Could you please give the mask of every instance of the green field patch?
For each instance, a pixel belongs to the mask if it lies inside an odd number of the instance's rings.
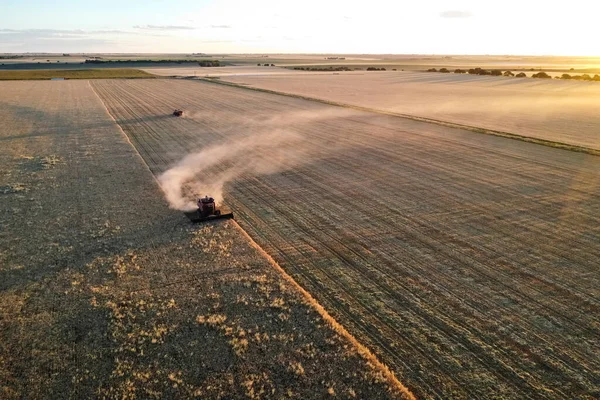
[[[58,79],[62,78],[67,79],[104,79],[127,78],[154,78],[155,76],[147,72],[138,69],[118,68],[105,69],[92,69],[70,70],[30,70],[8,71],[0,71],[0,80],[31,80]]]

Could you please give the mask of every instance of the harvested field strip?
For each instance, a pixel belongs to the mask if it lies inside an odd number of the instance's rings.
[[[226,199],[244,229],[287,272],[355,336],[377,354],[418,397],[584,398],[596,395],[600,328],[599,277],[596,270],[600,262],[600,159],[593,156],[425,123],[358,111],[340,115],[338,109],[305,100],[197,82],[166,80],[149,82],[93,82],[94,87],[156,175],[189,152],[215,144],[260,134],[278,115],[285,127],[275,124],[272,129],[288,129],[303,138],[302,148],[313,160],[276,173],[253,176],[241,175],[227,187]],[[186,111],[185,119],[157,117],[181,105]]]
[[[349,340],[359,351],[363,356],[383,372],[390,385],[396,388],[402,393],[404,393],[406,398],[411,399],[415,399],[411,392],[398,380],[388,367],[383,364],[363,345],[359,342],[323,308],[320,304],[283,269],[279,265],[276,261],[257,244],[234,220],[234,225],[238,228],[251,244],[254,247],[281,273],[283,277],[287,280],[299,291],[305,296],[309,302],[319,313],[330,326],[337,332]]]
[[[222,85],[229,86],[271,94],[292,97],[315,102],[362,111],[375,113],[435,124],[452,128],[457,128],[473,132],[492,135],[556,148],[589,154],[598,156],[600,153],[599,149],[572,144],[529,136],[520,135],[516,133],[507,132],[441,120],[420,116],[389,111],[378,108],[365,107],[353,104],[327,100],[321,98],[261,88],[208,78],[197,78],[202,81]]]

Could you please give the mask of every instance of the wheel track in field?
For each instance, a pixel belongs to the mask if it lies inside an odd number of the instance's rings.
[[[285,215],[294,214],[293,212],[291,213],[286,213],[285,210],[280,210],[281,214],[287,214]],[[264,197],[263,202],[268,202],[267,198],[265,198]],[[293,224],[296,226],[297,226],[301,225],[298,223]],[[339,254],[340,258],[344,258],[340,255]],[[313,179],[313,181],[316,181],[316,179]],[[499,283],[501,282],[499,281],[498,281]]]
[[[332,235],[325,235],[328,240],[347,250],[343,252],[327,242],[322,240],[321,245],[329,252],[352,268],[361,270],[362,278],[366,277],[372,286],[384,291],[390,297],[394,297],[393,291],[381,283],[379,277],[374,275],[368,268],[362,268],[345,254],[349,253],[360,257],[357,252],[344,245]],[[377,332],[361,323],[362,319],[350,313],[344,313],[351,323],[362,328],[367,334],[369,341],[375,343],[384,350],[385,357],[393,359],[395,364],[402,366],[401,357],[397,355],[395,350],[384,344],[377,337]],[[427,315],[422,309],[410,308],[414,315],[419,319],[426,321],[428,325],[436,327],[454,340],[457,345],[464,346],[464,341],[457,338],[456,334],[442,323],[438,322],[439,318],[433,315]],[[482,395],[482,393],[475,393],[464,386],[466,382],[451,376],[446,377],[453,383],[454,391],[461,387],[469,398],[475,398]],[[420,354],[432,364],[440,367],[441,365],[433,356],[428,354],[419,347],[419,343],[409,341],[411,348]],[[357,300],[360,305],[368,312],[373,313],[373,319],[379,322],[384,321],[376,316],[378,310],[365,301]],[[332,303],[332,308],[338,312],[345,309],[345,304],[334,299],[326,299],[327,303]],[[318,284],[319,280],[312,279],[308,274],[299,272],[303,280],[307,280],[315,287],[323,287],[323,284]],[[314,231],[315,225],[312,230],[303,228],[303,222],[293,221],[295,226],[308,236]],[[403,337],[402,333],[392,326],[384,324],[385,328],[390,329],[395,337]],[[337,289],[343,291],[347,298],[356,297],[342,286],[336,285]],[[269,201],[268,196],[263,196],[262,200],[265,204],[269,204],[273,209],[278,210],[277,206]],[[323,270],[330,282],[336,282],[336,276]],[[280,213],[287,216],[294,214],[280,208]],[[476,360],[487,367],[491,366],[480,358],[476,357]],[[516,381],[515,377],[511,377],[508,381],[521,387]],[[430,386],[436,396],[443,397],[443,393],[438,392]],[[271,243],[277,249],[279,253],[283,253],[279,247]],[[421,300],[418,294],[412,293],[417,299]],[[525,392],[521,392],[521,396],[527,396]],[[293,264],[289,260],[286,264]],[[404,336],[404,341],[408,340]]]
[[[471,198],[480,198],[483,193],[468,185],[469,172],[460,171],[460,163],[465,164],[464,168],[468,171],[468,165],[459,160],[455,159],[453,166],[456,170],[444,166],[444,159],[442,153],[433,153],[434,157],[430,157],[430,161],[435,161],[425,169],[422,168],[424,164],[415,163],[416,157],[421,157],[426,154],[423,150],[417,151],[418,147],[416,144],[418,138],[425,139],[425,143],[431,143],[436,137],[426,137],[429,133],[422,135],[405,131],[404,135],[412,135],[414,138],[408,141],[413,146],[414,156],[410,157],[412,153],[407,154],[401,153],[405,160],[412,159],[413,164],[405,165],[405,168],[412,167],[419,164],[421,168],[419,174],[428,173],[428,179],[434,179],[437,172],[446,170],[452,172],[451,176],[457,177],[461,176],[461,181],[455,184],[456,188],[460,188],[461,200],[456,200],[456,204]],[[544,297],[552,287],[561,289],[566,291],[565,294],[573,295],[577,296],[572,300],[581,304],[582,297],[590,296],[588,293],[564,286],[570,283],[567,281],[561,285],[560,281],[557,276],[548,281],[546,281],[543,288],[538,288],[529,284],[521,289],[515,293],[523,299],[532,304],[526,304],[532,311],[536,310],[535,304],[538,304],[538,309],[544,309],[576,326],[578,324],[570,319],[566,312],[561,303],[555,303],[555,299]],[[462,242],[459,237],[452,237],[453,244],[450,246],[434,240],[429,246],[431,251],[445,253],[445,258],[454,260],[457,265],[467,261],[469,266],[476,266],[479,261],[483,256],[474,257],[474,252],[482,249],[486,251],[486,254],[500,254],[496,243],[493,248],[488,246],[478,247],[470,246],[469,243]],[[142,128],[151,130],[154,136],[154,140],[152,144],[146,144],[151,147],[154,152],[164,152],[165,145],[170,146],[172,151],[185,149],[185,143],[187,139],[172,133],[167,125],[160,123],[163,121],[153,122],[144,122],[142,117],[137,118],[137,109],[129,108],[126,112],[136,116],[137,121],[141,124],[152,125],[156,124],[156,127],[148,127]],[[496,284],[509,290],[509,292],[514,292],[513,287],[508,283],[503,282],[507,277],[515,283],[517,283],[516,287],[521,287],[515,279],[522,277],[527,279],[532,278],[538,278],[540,272],[537,268],[532,270],[526,269],[526,275],[522,275],[523,269],[518,270],[513,266],[518,265],[518,261],[516,257],[509,256],[502,258],[506,261],[500,261],[507,265],[503,267],[508,275],[504,275],[504,279],[499,276],[486,274],[489,267],[482,265],[479,269],[478,274],[485,276]],[[548,161],[544,160],[535,160],[533,163],[524,156],[518,156],[518,154],[512,154],[507,150],[494,149],[490,152],[491,156],[483,159],[479,158],[474,158],[478,164],[477,168],[483,169],[487,171],[496,170],[498,174],[505,170],[493,165],[493,163],[507,158],[524,162],[528,161],[530,165],[544,165],[546,169],[552,168],[552,164]],[[397,263],[402,261],[398,257],[404,253],[397,254],[394,252],[387,254],[379,249],[377,256],[387,264],[386,270],[376,266],[377,275],[368,275],[376,272],[368,269],[372,267],[365,263],[364,271],[362,272],[363,276],[369,277],[371,287],[379,289],[377,283],[380,279],[380,275],[390,272],[394,272],[394,268]],[[444,224],[451,221],[445,219],[440,222],[434,223],[429,218],[417,220],[409,213],[405,222],[411,220],[410,224],[406,225],[408,230],[412,230],[412,233],[425,232],[441,232],[441,228],[448,228]],[[350,266],[354,263],[353,258],[361,259],[365,259],[363,254],[356,251],[353,247],[349,247],[344,243],[340,242],[333,234],[329,234],[328,242],[338,243],[333,248],[328,244],[326,250],[333,254],[337,251],[339,254],[334,258],[344,260],[346,252],[350,254],[350,258],[342,262]],[[378,137],[378,147],[376,151],[371,149],[369,160],[373,159],[373,164],[382,163],[388,159],[392,159],[395,153],[390,150],[394,148],[392,146],[388,152],[388,145],[394,144],[391,138]],[[360,330],[370,332],[368,336],[378,346],[385,349],[387,353],[394,354],[394,352],[400,352],[386,346],[377,330],[357,320],[355,323],[359,326]],[[539,219],[535,226],[520,225],[521,235],[525,232],[540,235],[546,240],[552,237],[544,228],[545,220]],[[540,182],[544,185],[553,185],[556,181],[555,175],[559,173],[564,175],[579,170],[569,165],[562,167],[559,163],[553,175],[543,174],[543,178]],[[345,315],[344,318],[355,319],[354,313],[345,309],[347,303],[337,302],[336,296],[319,293],[328,302],[332,302],[334,310]],[[437,274],[444,279],[440,282],[446,282],[444,286],[438,289],[451,296],[458,292],[458,289],[448,290],[451,286],[447,284],[457,280],[455,276],[442,270],[436,269]],[[281,247],[272,242],[271,246],[277,246],[277,250],[290,266],[294,265],[295,253],[302,254],[302,246],[295,248],[294,253],[289,256],[285,255],[293,250],[288,247]],[[516,168],[511,168],[513,176],[517,176],[521,181],[526,182],[531,179],[540,178],[540,174],[533,169],[529,169],[522,171]],[[575,255],[569,256],[564,246],[554,248],[550,240],[547,249],[550,252],[557,258],[561,258],[573,262]],[[576,187],[574,192],[577,193],[581,201],[588,199],[588,202],[593,200],[593,204],[597,204],[597,193],[580,187]],[[513,242],[517,243],[519,236],[515,236],[511,233],[510,229],[515,227],[508,224],[502,224],[496,229],[507,237],[511,237],[510,242],[500,243],[501,248]],[[382,199],[382,202],[376,201],[373,203],[377,206],[386,206],[386,209],[392,210],[397,215],[402,215],[402,210],[391,203],[386,205],[386,199]],[[347,167],[352,164],[340,162],[336,159],[330,162],[328,171],[335,171],[341,168]],[[578,247],[594,239],[593,233],[587,232],[585,235],[577,237]],[[327,269],[319,267],[317,263],[313,265],[322,273],[327,274],[329,281],[333,283],[333,287],[335,287],[335,272],[329,272]],[[308,280],[313,279],[305,266],[300,265],[292,268]],[[473,208],[479,213],[489,213],[493,204],[484,203],[477,205]],[[548,200],[545,196],[540,198],[535,197],[529,199],[540,208],[548,204]],[[592,220],[594,216],[592,211],[586,213],[581,208],[575,215],[579,218],[584,218],[588,220]],[[469,144],[464,146],[461,142],[461,148],[467,148],[471,151],[483,152],[487,149],[482,145],[478,146]],[[439,191],[438,196],[443,197],[456,196],[456,192],[446,191],[444,186],[438,186]],[[270,209],[277,209],[277,202],[284,199],[280,196],[276,198],[267,198],[263,199],[264,202],[271,201]],[[317,232],[321,233],[318,225],[311,225],[307,228],[303,228],[306,236],[307,235]],[[420,382],[424,382],[423,387],[429,390],[422,389],[427,393],[435,393],[439,398],[441,393],[431,389],[431,385],[421,379]],[[493,180],[479,174],[477,178],[486,183],[481,188],[491,187]],[[247,211],[252,212],[248,201],[244,202],[236,201],[239,199],[234,199],[238,208],[246,208]],[[402,189],[402,184],[395,185],[395,182],[387,182],[391,192],[397,191]],[[457,149],[456,142],[445,138],[437,138],[452,148]],[[352,140],[358,140],[363,142],[368,139],[368,135],[363,134],[355,138],[356,132],[352,132]],[[517,316],[519,323],[525,327],[533,327],[527,320],[521,316]],[[385,287],[385,294],[390,298],[395,299],[393,287]],[[144,104],[144,108],[147,114],[156,114],[156,107],[152,107],[148,105]],[[587,334],[597,334],[597,330],[589,328],[582,321],[581,329],[587,330]],[[420,271],[426,271],[425,265],[421,263],[413,264],[420,269],[412,270],[415,275]],[[191,129],[184,129],[177,126],[176,132],[184,131],[187,138],[192,137]],[[295,215],[293,209],[288,207],[289,211],[285,209],[280,210],[281,215],[286,215],[291,216]],[[169,161],[175,161],[170,158],[161,156],[160,161],[161,166],[168,165]],[[383,219],[378,222],[376,226],[379,227],[388,223],[397,223],[392,219],[387,221]],[[350,240],[368,250],[364,242],[357,241],[356,237],[351,237]],[[512,191],[513,186],[500,186],[499,192]],[[221,121],[217,121],[216,125],[220,129],[226,130],[228,126]],[[427,243],[427,236],[420,237],[415,237],[422,245]],[[480,234],[485,232],[479,228],[477,223],[471,225],[471,229],[476,230]],[[136,82],[133,88],[129,88],[132,94],[136,89],[145,85]],[[212,135],[226,137],[230,132],[219,133],[213,130]],[[355,174],[351,176],[352,182],[356,182],[360,181],[360,174]],[[367,303],[365,309],[373,310],[373,314],[377,315],[377,309]],[[532,290],[537,293],[535,298],[522,291],[525,290]],[[407,362],[396,355],[399,364],[404,368]],[[313,176],[312,180],[319,183],[323,180],[322,176]],[[257,215],[255,221],[265,221],[256,223],[257,226],[267,221]],[[364,207],[357,210],[363,215],[370,215]],[[159,132],[156,128],[163,125],[168,132]],[[297,228],[302,227],[302,221],[290,224]],[[139,102],[133,94],[129,98],[132,103]],[[316,140],[319,139],[319,135],[313,135],[309,131],[309,136]],[[572,364],[573,359],[564,359],[561,362]],[[557,315],[555,310],[552,308],[558,305],[561,310]],[[153,94],[149,90],[143,91],[146,96],[150,96]],[[411,292],[410,286],[403,286],[403,290]],[[468,306],[474,309],[473,304],[477,298],[474,298]],[[582,268],[586,266],[584,260],[577,267]],[[340,192],[342,197],[348,197],[349,193]],[[228,106],[225,101],[218,103],[224,107]],[[201,124],[190,120],[187,124],[189,125],[193,122],[197,126]],[[346,247],[348,250],[337,250],[337,245],[342,248]],[[418,349],[418,343],[415,352],[424,352],[425,350]],[[544,300],[544,303],[539,303],[536,297],[541,296],[540,301]],[[346,294],[350,297],[354,294],[346,290]],[[527,386],[522,389],[527,397]],[[307,180],[312,177],[305,173],[304,176]],[[461,313],[465,315],[467,311],[462,307]],[[166,105],[165,100],[160,100],[157,102]],[[559,356],[559,360],[565,355],[555,354],[553,356]],[[547,243],[537,246],[543,249]],[[327,212],[328,209],[322,207],[322,212]],[[379,319],[385,327],[385,320]],[[524,347],[521,351],[526,351],[530,348]],[[128,94],[129,90],[119,90]],[[427,301],[427,298],[422,298],[421,302]],[[119,100],[123,100],[124,96],[119,96]],[[533,329],[529,332],[537,332],[537,329]],[[545,342],[544,338],[540,337],[541,342]],[[281,241],[285,244],[285,239],[282,237]],[[478,300],[485,299],[485,298],[479,296]],[[280,225],[281,229],[285,228],[285,225]],[[361,264],[353,267],[354,268],[361,267]],[[570,226],[567,222],[562,225]],[[272,106],[270,110],[277,110]],[[249,189],[253,185],[249,182]],[[239,215],[248,215],[243,212]],[[269,241],[266,235],[264,240]],[[201,104],[196,102],[192,102],[192,104]],[[594,301],[594,296],[589,299]],[[341,186],[335,190],[344,188]],[[513,276],[513,272],[519,274]],[[488,304],[484,300],[482,304]],[[546,303],[548,300],[554,303]],[[460,338],[456,340],[460,344]],[[402,354],[410,354],[407,351]],[[514,197],[519,193],[516,191]],[[392,325],[388,327],[395,329]],[[442,327],[437,328],[443,331]],[[143,146],[142,141],[139,146]],[[176,142],[179,146],[174,146]],[[331,207],[332,203],[327,203]],[[327,232],[322,233],[327,236]],[[463,252],[468,249],[468,253]],[[417,294],[422,293],[417,290]],[[399,334],[399,330],[394,333]],[[190,94],[181,94],[185,96]],[[206,123],[202,122],[204,127]],[[518,206],[519,202],[514,205]],[[547,273],[544,277],[548,277]],[[383,153],[383,156],[378,153]],[[580,358],[583,355],[579,354]],[[463,386],[468,386],[468,383]],[[301,183],[304,181],[297,181]],[[443,207],[445,205],[439,204]],[[300,244],[292,245],[297,246]],[[432,146],[427,144],[426,146]],[[592,196],[590,201],[590,195]],[[414,241],[414,238],[410,240]],[[326,231],[326,229],[321,230]]]
[[[327,239],[320,241],[326,248],[340,259],[344,260],[346,265],[351,265],[355,268],[359,268],[360,263],[356,264],[344,255],[348,253],[356,255],[359,259],[363,257],[349,247],[343,245],[335,236],[325,234],[327,231],[322,231]],[[459,345],[470,342],[461,339],[457,337],[456,329],[461,329],[456,326],[452,328],[455,332],[450,331],[439,323],[433,321],[438,318],[432,315],[424,317],[421,314],[421,318],[428,318],[429,325],[437,326],[441,331],[445,331],[448,336],[454,338],[456,343]],[[376,284],[381,281],[376,276],[370,276],[371,282],[380,289],[384,289],[387,294],[393,297],[393,290],[382,283]],[[287,212],[283,209],[278,209],[278,207],[270,201],[268,196],[261,197],[263,203],[269,203],[272,208],[278,210],[280,215],[299,215],[295,211]],[[309,236],[311,231],[315,232],[318,227],[314,226],[312,230],[303,229],[303,221],[293,221],[293,225],[303,230],[306,236]],[[326,244],[332,242],[336,242],[338,246],[345,248],[347,250],[343,252],[338,251],[333,247]],[[369,276],[370,272],[367,268],[362,271],[362,276]],[[479,362],[489,367],[489,363],[479,358]],[[446,318],[450,322],[449,315],[439,310]],[[364,304],[362,305],[371,312],[375,311]],[[475,348],[471,348],[475,354],[480,352]],[[537,360],[542,363],[543,359],[537,356]],[[473,397],[474,393],[469,393],[469,397]],[[471,331],[469,336],[475,337]],[[373,268],[378,269],[375,265]],[[363,263],[368,265],[368,262]],[[400,333],[396,332],[397,336]],[[501,349],[496,350],[501,352]],[[514,385],[514,380],[511,381]],[[417,308],[417,315],[419,310]]]
[[[348,304],[338,300],[336,295],[332,298],[325,299],[326,303],[332,304],[336,314],[341,314],[355,326],[359,327],[367,337],[370,342],[376,344],[379,348],[384,350],[383,354],[392,359],[396,365],[406,366],[401,354],[399,354],[382,340],[374,327],[363,322],[362,316],[358,317],[353,313],[347,311]],[[275,249],[279,257],[285,261],[284,265],[292,265],[294,260],[286,256],[286,251],[278,244],[271,239],[267,244],[267,248],[271,248]],[[318,288],[323,286],[320,280],[313,276],[313,274],[308,274],[296,268],[293,268],[303,281],[310,283],[311,287]],[[419,353],[433,364],[439,366],[439,362],[429,356],[416,344],[411,342],[410,346],[415,352]],[[439,398],[443,398],[443,393],[419,377],[417,380],[421,385],[420,389],[427,387]],[[330,274],[325,270],[321,270],[317,273],[324,275],[330,282],[334,282],[336,277]],[[248,214],[252,211],[242,206],[241,213],[246,215],[246,221],[255,220],[257,218],[249,219]],[[254,233],[259,237],[263,237],[256,230],[252,229],[252,225],[249,221],[246,228]],[[358,302],[367,310],[376,311],[373,307],[363,302]],[[343,287],[338,288],[350,297],[354,297]],[[450,378],[454,383],[456,388],[458,386],[454,379]],[[400,336],[399,332],[394,332]],[[281,242],[285,242],[282,238]],[[330,249],[333,254],[334,252]]]
[[[520,291],[519,290],[518,295],[528,302],[536,304],[541,308],[545,309],[551,313],[554,313],[554,307],[542,303]],[[509,283],[505,283],[501,280],[495,278],[489,274],[483,269],[480,268],[480,273],[489,279],[495,282],[498,286],[508,288],[512,287]],[[431,229],[431,226],[415,220],[411,220],[411,224],[414,226],[419,226],[425,230]],[[434,245],[439,242],[432,242],[427,244],[438,252],[446,253],[443,248],[438,248]],[[579,324],[560,312],[559,316],[570,321],[575,326],[579,326]],[[597,336],[596,332],[584,329],[585,327],[581,328],[588,334]],[[471,257],[458,249],[456,252],[464,257],[471,258]],[[481,263],[473,258],[469,264],[472,265],[477,265]],[[466,243],[461,242],[461,246],[465,248],[472,248]],[[318,182],[318,177],[312,177],[310,181]],[[455,258],[450,254],[445,254],[449,258]],[[436,273],[443,275],[450,276],[439,271]],[[512,279],[509,275],[505,275],[507,279]],[[456,258],[457,261],[463,261],[463,259]],[[382,271],[384,275],[390,271]],[[420,243],[426,243],[421,238]],[[562,305],[554,303],[554,306],[560,306]],[[448,282],[453,281],[449,277]],[[418,229],[413,229],[413,231],[418,231]],[[400,262],[400,260],[395,260],[396,262]],[[596,307],[594,312],[598,311]],[[513,285],[517,284],[516,280]],[[378,206],[374,208],[380,209]],[[335,238],[331,237],[334,241]],[[360,210],[363,212],[366,210]],[[389,221],[390,224],[393,221]],[[543,294],[541,291],[539,294]],[[456,293],[452,294],[456,296]],[[594,316],[594,313],[590,314]]]
[[[555,289],[559,289],[568,292],[568,288],[566,288],[555,281],[548,281],[547,284],[552,286],[554,290]],[[576,292],[580,294],[579,301],[586,297],[591,300],[593,300],[588,294],[581,292]],[[540,231],[530,230],[530,234],[544,234],[544,232]],[[600,309],[596,308],[593,315],[597,315],[600,313]],[[473,207],[483,212],[486,209],[475,206]],[[511,233],[507,230],[502,230],[508,237]],[[313,181],[317,182],[318,178],[317,176],[312,176]],[[394,188],[394,181],[389,183],[390,188]],[[548,235],[543,238],[550,240],[552,238]],[[439,189],[441,193],[445,192],[443,187]],[[383,208],[386,204],[381,204],[378,206]],[[492,252],[496,251],[494,249],[488,248]],[[525,274],[522,276],[529,276],[533,274]],[[529,229],[526,227],[522,227],[522,229]],[[440,165],[439,168],[441,169],[444,167]],[[468,244],[463,243],[464,247]],[[431,226],[426,226],[427,228],[431,228]],[[422,222],[420,225],[425,226]],[[376,199],[371,201],[377,201]],[[561,257],[563,254],[561,251]],[[348,194],[345,195],[347,198]],[[451,193],[446,193],[449,195]],[[550,299],[551,301],[554,299]],[[400,213],[397,214],[400,215]],[[557,303],[554,304],[557,305]]]

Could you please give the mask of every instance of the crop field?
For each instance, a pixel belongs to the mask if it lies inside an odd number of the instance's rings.
[[[365,72],[361,74],[354,72],[331,74],[320,74],[224,76],[224,80],[254,87],[316,98],[334,102],[423,117],[501,131],[600,150],[600,115],[597,110],[600,99],[600,85],[596,82],[573,82],[527,78],[493,77],[415,72]]]
[[[75,79],[93,79],[126,78],[130,79],[135,78],[152,78],[155,76],[145,71],[136,69],[118,68],[110,69],[58,69],[54,70],[50,69],[42,70],[22,70],[0,71],[0,80],[35,80],[56,78]]]
[[[224,182],[223,197],[249,235],[354,335],[380,357],[418,398],[590,399],[599,397],[600,365],[600,157],[379,114],[340,108],[310,101],[205,82],[160,79],[149,81],[95,81],[90,83],[155,175],[160,175],[191,151],[207,157],[222,154],[202,173]],[[175,106],[186,110],[183,119],[169,116]]]
[[[192,226],[182,213],[169,209],[159,188],[139,155],[109,114],[88,81],[34,82],[0,82],[0,381],[0,399],[69,398],[300,398],[410,398],[376,360],[327,319],[290,279],[280,273],[233,222]]]
[[[153,75],[166,76],[195,76],[200,77],[243,76],[266,75],[280,75],[301,74],[301,72],[291,69],[262,66],[241,66],[209,67],[201,68],[203,67],[195,66],[173,67],[160,67],[144,68],[143,70]]]

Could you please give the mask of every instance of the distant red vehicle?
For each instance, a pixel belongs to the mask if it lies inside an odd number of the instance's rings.
[[[174,109],[173,115],[179,117],[183,115],[183,110],[177,109],[175,111]]]

